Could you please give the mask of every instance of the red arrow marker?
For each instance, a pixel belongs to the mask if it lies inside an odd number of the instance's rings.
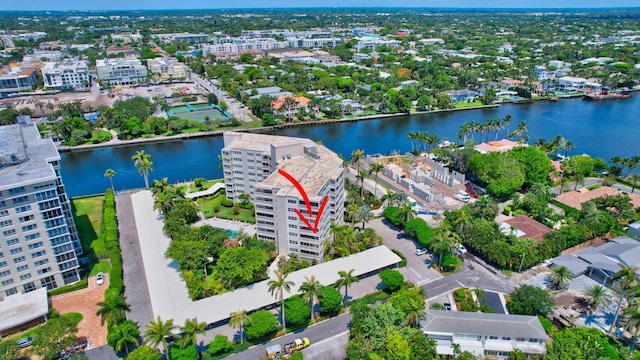
[[[306,192],[299,182],[295,178],[285,171],[279,168],[278,172],[293,184],[299,192],[305,201],[309,217],[312,218],[312,209],[310,201]],[[328,196],[325,196],[322,202],[312,226],[308,219],[296,208],[294,210],[298,216],[314,234],[317,232],[319,221],[328,200]]]

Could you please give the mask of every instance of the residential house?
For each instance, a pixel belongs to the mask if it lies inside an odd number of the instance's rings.
[[[478,94],[477,92],[470,90],[465,89],[463,90],[448,90],[443,92],[447,94],[451,97],[452,102],[456,104],[461,103],[473,102]]]
[[[526,144],[522,144],[506,139],[495,141],[491,141],[475,145],[475,150],[483,154],[490,152],[507,152],[517,146],[529,146]]]
[[[501,221],[499,224],[501,231],[506,235],[514,235],[519,239],[532,239],[537,243],[541,242],[544,238],[545,234],[552,231],[549,227],[527,216],[523,215]]]
[[[584,78],[567,76],[564,76],[557,79],[556,86],[558,90],[567,91],[580,91],[585,92],[596,91],[600,91],[602,87],[600,83],[593,82]]]
[[[459,344],[461,352],[467,351],[482,358],[499,359],[508,359],[511,352],[518,350],[527,355],[542,355],[546,353],[546,343],[549,339],[538,318],[534,316],[499,314],[434,310],[425,310],[425,320],[421,321],[421,327],[427,337],[436,341],[436,350],[438,354],[450,356],[454,354],[454,344]]]
[[[303,96],[293,97],[295,96],[281,96],[272,102],[272,107],[274,114],[278,115],[282,115],[289,119],[293,118],[300,108],[305,108],[303,109],[308,110],[308,105],[311,100]],[[291,106],[287,106],[287,99],[292,99]]]
[[[640,221],[636,221],[636,222],[629,224],[628,230],[628,234],[632,237],[639,239],[640,239]]]
[[[605,196],[617,196],[621,195],[619,191],[613,188],[606,186],[605,186],[591,190],[584,188],[577,190],[579,191],[573,190],[562,193],[556,197],[556,201],[557,201],[581,211],[583,203]],[[636,194],[626,194],[630,197],[632,205],[636,209],[640,208],[640,195]]]

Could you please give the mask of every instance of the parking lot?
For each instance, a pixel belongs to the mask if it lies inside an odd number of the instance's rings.
[[[416,250],[422,247],[409,237],[398,239],[399,230],[392,225],[387,223],[385,219],[379,219],[375,219],[368,223],[368,226],[374,228],[378,234],[382,237],[383,243],[390,248],[400,251],[407,259],[407,266],[398,269],[404,276],[406,280],[419,285],[442,278],[442,276],[439,272],[432,268],[435,258],[431,252],[427,251],[422,255],[416,255]]]

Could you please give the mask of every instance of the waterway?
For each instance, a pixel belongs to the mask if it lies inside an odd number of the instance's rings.
[[[348,157],[354,149],[362,149],[369,154],[398,152],[402,153],[410,150],[411,144],[404,136],[410,131],[428,131],[455,142],[459,126],[466,121],[484,122],[489,119],[503,118],[508,114],[512,116],[511,131],[522,121],[526,121],[529,132],[530,144],[541,138],[548,140],[559,134],[571,141],[577,148],[569,154],[580,154],[585,153],[608,160],[615,155],[626,157],[640,154],[640,93],[634,93],[632,99],[590,102],[576,99],[516,105],[508,104],[493,108],[453,112],[409,115],[390,118],[312,126],[296,127],[271,131],[272,134],[310,138],[319,141],[337,153]],[[213,137],[88,150],[62,153],[62,177],[68,192],[72,197],[104,192],[110,185],[103,172],[109,168],[115,170],[114,185],[117,190],[140,188],[144,186],[143,178],[134,167],[131,156],[140,149],[152,155],[154,170],[150,175],[151,179],[168,178],[170,183],[191,180],[197,177],[222,178],[218,157],[223,146],[222,136]],[[507,128],[499,134],[499,138],[506,136]],[[493,141],[495,132],[488,136]]]

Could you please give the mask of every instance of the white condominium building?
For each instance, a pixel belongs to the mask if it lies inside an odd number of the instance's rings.
[[[344,172],[343,161],[334,153],[325,147],[308,139],[245,133],[225,132],[224,137],[224,147],[221,152],[227,193],[227,198],[237,202],[240,194],[249,194],[255,206],[257,235],[260,240],[275,241],[278,254],[295,254],[304,259],[322,261],[325,241],[329,240],[330,221],[342,225],[344,212]],[[299,183],[305,194],[300,191],[280,170],[290,175]],[[304,222],[298,212],[308,221]],[[322,213],[318,216],[322,207]]]
[[[46,62],[41,69],[45,88],[55,89],[63,91],[83,91],[89,89],[91,84],[89,69],[88,65],[86,61],[81,61],[65,60],[61,62]]]
[[[52,289],[79,281],[77,254],[82,252],[70,206],[60,174],[60,156],[51,139],[42,139],[36,126],[23,124],[0,126],[0,299],[18,293],[26,293],[42,287]]]
[[[96,70],[98,79],[106,85],[127,85],[145,82],[147,79],[147,68],[142,64],[140,60],[133,58],[107,58],[107,59],[96,60]]]

